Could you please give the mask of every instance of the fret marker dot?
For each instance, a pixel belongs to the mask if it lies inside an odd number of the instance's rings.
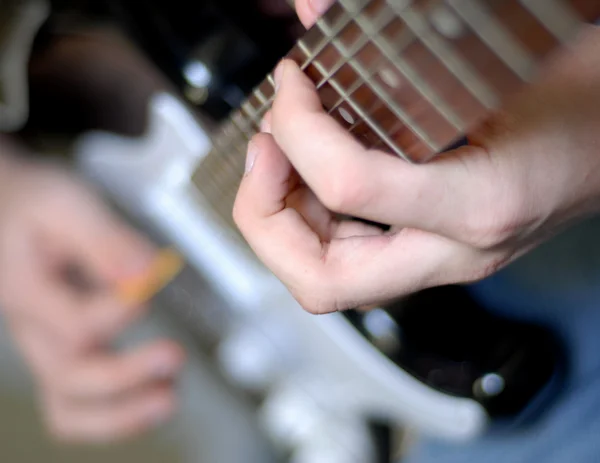
[[[355,121],[354,120],[353,116],[344,108],[339,108],[338,112],[345,121],[350,124],[354,124]]]
[[[441,34],[450,39],[456,39],[462,36],[465,31],[465,26],[459,17],[446,6],[440,5],[432,10],[430,14],[430,20],[437,31]]]
[[[379,76],[384,83],[388,86],[392,88],[398,88],[400,85],[400,79],[396,73],[392,69],[388,68],[385,68],[379,71]]]

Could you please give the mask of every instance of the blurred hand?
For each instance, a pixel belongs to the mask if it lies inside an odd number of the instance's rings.
[[[0,306],[9,327],[39,385],[41,402],[50,431],[59,439],[71,442],[99,442],[131,436],[150,428],[167,419],[173,413],[175,401],[172,384],[182,365],[183,355],[179,347],[170,342],[160,341],[131,352],[115,352],[109,347],[112,340],[143,313],[143,306],[126,306],[116,298],[115,286],[119,280],[143,272],[154,256],[153,246],[118,220],[87,187],[67,172],[55,166],[25,160],[8,153],[14,149],[0,140]]]
[[[247,172],[242,181],[233,212],[237,225],[259,257],[288,287],[301,304],[311,313],[323,313],[381,302],[429,287],[483,279],[571,224],[599,211],[600,197],[600,31],[590,25],[576,45],[557,56],[536,84],[470,138],[471,145],[443,155],[425,165],[412,165],[388,154],[364,148],[323,111],[313,84],[292,61],[283,61],[276,71],[277,93],[273,107],[263,123],[263,131],[250,142],[247,158]],[[305,26],[310,26],[325,9],[320,1],[297,0],[297,11]],[[338,219],[340,214],[392,225],[390,233],[358,222]]]

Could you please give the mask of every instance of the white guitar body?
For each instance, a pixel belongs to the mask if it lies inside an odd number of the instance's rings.
[[[190,180],[193,172],[211,148],[210,139],[185,105],[169,94],[159,94],[152,100],[149,129],[143,138],[130,139],[107,133],[88,133],[78,141],[75,157],[82,171],[100,185],[125,209],[151,223],[184,253],[190,263],[227,302],[232,322],[223,333],[218,362],[234,383],[242,387],[266,392],[267,398],[261,410],[265,431],[278,441],[295,449],[296,462],[322,461],[347,463],[371,460],[373,450],[364,420],[366,416],[380,417],[427,434],[454,440],[467,440],[485,431],[489,419],[484,409],[475,401],[447,396],[426,386],[396,366],[370,344],[342,315],[314,316],[305,312],[277,279],[252,256],[223,228]],[[195,301],[195,310],[202,310],[202,301]],[[323,448],[330,457],[323,459]]]

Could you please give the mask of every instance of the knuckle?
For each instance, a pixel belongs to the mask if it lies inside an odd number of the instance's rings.
[[[369,194],[365,179],[365,172],[355,163],[348,163],[341,169],[335,166],[338,162],[332,163],[327,168],[322,170],[315,186],[315,193],[324,206],[332,211],[343,214],[351,214],[361,210],[363,205],[368,202]]]
[[[296,300],[304,310],[313,315],[320,315],[335,312],[339,310],[340,306],[334,286],[331,275],[324,272],[313,272],[312,275],[307,275],[298,286],[289,289]]]
[[[519,233],[524,227],[522,211],[522,207],[517,201],[511,200],[499,201],[496,206],[487,208],[483,213],[475,215],[472,219],[466,221],[468,241],[468,243],[476,247],[484,249],[489,249],[502,244]]]

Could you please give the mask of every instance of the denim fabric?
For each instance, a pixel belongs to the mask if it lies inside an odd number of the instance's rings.
[[[554,463],[576,462],[581,463],[600,463],[600,219],[594,219],[578,226],[539,248],[492,277],[470,287],[472,294],[492,310],[513,317],[551,325],[563,336],[567,346],[572,369],[567,383],[560,397],[541,418],[527,428],[495,429],[482,438],[460,445],[424,438],[408,459],[408,463],[529,463],[533,462]]]

